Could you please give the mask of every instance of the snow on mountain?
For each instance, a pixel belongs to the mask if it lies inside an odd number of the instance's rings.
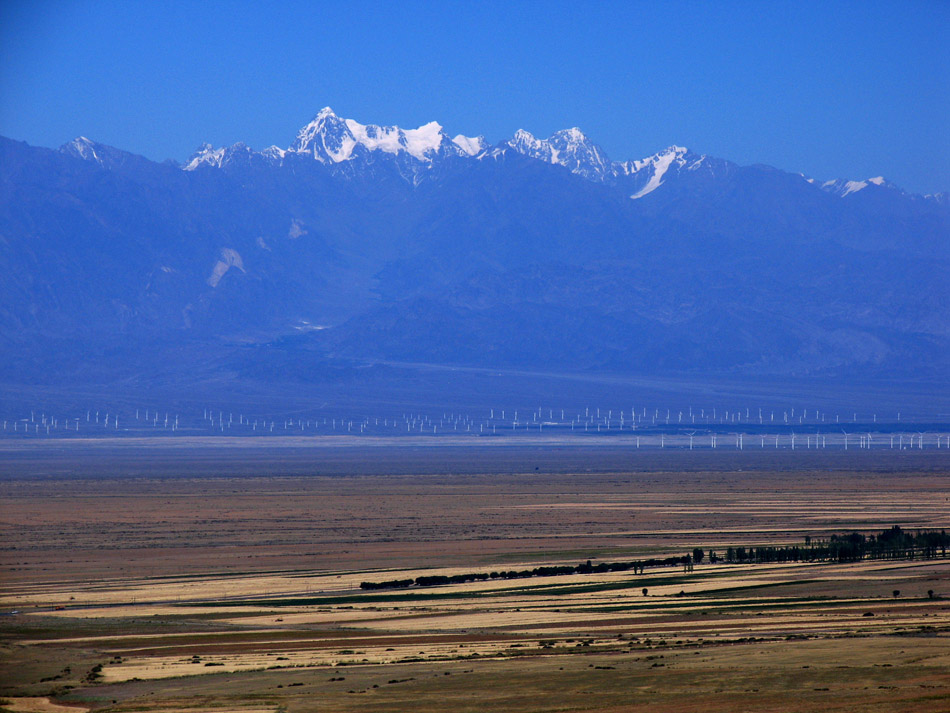
[[[357,143],[372,151],[378,150],[394,154],[404,151],[420,161],[431,160],[432,155],[438,152],[446,135],[442,130],[441,125],[434,121],[412,130],[403,130],[398,127],[381,127],[373,125],[364,125],[348,118],[346,123]]]
[[[317,161],[337,163],[353,159],[362,151],[386,153],[396,155],[405,153],[418,161],[429,163],[435,157],[443,154],[460,155],[468,151],[448,137],[441,125],[434,121],[414,129],[404,130],[396,126],[381,126],[370,124],[363,124],[351,119],[341,119],[328,107],[324,107],[312,121],[299,132],[295,144],[287,151],[299,154],[311,154]]]
[[[460,134],[451,139],[461,150],[466,155],[476,157],[486,151],[490,146],[484,136],[472,137],[467,137]]]
[[[113,169],[122,166],[147,162],[145,158],[107,145],[95,142],[85,137],[81,136],[58,148],[61,153],[94,163],[106,169]]]
[[[351,157],[356,141],[345,121],[336,115],[330,107],[324,107],[311,122],[302,128],[298,133],[296,141],[287,151],[300,154],[310,154],[315,159],[321,162],[331,162],[338,163]]]
[[[242,273],[246,272],[243,261],[239,253],[232,248],[221,248],[219,252],[219,256],[212,270],[211,275],[206,279],[207,284],[213,288],[217,286],[226,273],[233,267],[239,269]]]
[[[404,130],[397,126],[378,126],[341,118],[326,106],[297,135],[296,140],[287,150],[274,146],[256,153],[242,143],[216,149],[206,143],[192,156],[183,168],[191,172],[202,166],[221,168],[240,158],[249,161],[257,157],[267,162],[281,164],[290,156],[308,156],[321,163],[334,165],[379,153],[409,159],[407,180],[418,181],[420,171],[432,166],[435,160],[447,156],[478,158],[488,155],[499,156],[510,151],[550,164],[563,166],[573,173],[593,182],[617,184],[621,181],[633,199],[642,198],[660,187],[672,171],[699,169],[707,157],[693,154],[683,147],[673,146],[645,159],[614,163],[599,145],[595,144],[577,127],[558,131],[546,139],[540,139],[520,128],[512,138],[497,145],[493,151],[484,136],[468,137],[460,134],[451,139],[439,123],[432,121],[416,129]],[[76,150],[87,154],[92,150],[83,143]]]
[[[601,147],[593,143],[578,127],[555,132],[549,139],[539,139],[526,130],[518,130],[511,139],[503,143],[501,147],[507,147],[523,155],[548,163],[562,165],[574,173],[594,181],[602,182],[613,172],[613,164]]]
[[[460,134],[451,139],[439,123],[432,121],[414,129],[366,124],[340,117],[329,107],[325,107],[299,131],[293,144],[285,150],[274,145],[257,153],[242,143],[216,149],[204,143],[182,168],[189,172],[201,167],[222,168],[235,162],[244,163],[255,161],[280,165],[292,157],[308,157],[330,166],[381,155],[399,159],[401,175],[415,184],[437,160],[447,157],[472,158],[499,157],[511,151],[548,164],[559,165],[588,180],[620,187],[634,200],[644,198],[671,180],[676,180],[684,172],[702,172],[715,178],[733,165],[726,161],[692,153],[687,148],[675,145],[646,158],[621,162],[612,162],[602,148],[593,142],[577,127],[558,131],[545,140],[521,128],[511,138],[491,147],[483,136],[469,137]],[[880,177],[857,181],[839,179],[823,182],[801,176],[815,187],[839,197],[846,197],[872,186],[902,190]],[[60,150],[90,161],[115,161],[108,152],[114,150],[80,136]],[[936,202],[946,201],[946,196],[939,195],[928,198]]]
[[[274,159],[273,147],[262,152],[256,152],[241,141],[230,146],[216,149],[210,144],[205,143],[193,154],[182,168],[187,171],[193,171],[202,166],[220,168],[236,161],[247,163],[261,158],[270,160]]]
[[[843,197],[860,191],[871,185],[882,187],[897,188],[880,176],[859,181],[839,179],[827,181],[821,184],[821,189],[838,196]]]
[[[615,183],[623,178],[625,186],[632,183],[636,190],[630,197],[638,199],[656,190],[664,181],[670,170],[696,170],[702,166],[707,157],[694,154],[684,147],[674,146],[645,159],[623,162],[612,162],[598,145],[590,141],[577,127],[556,132],[548,139],[538,139],[527,131],[519,130],[514,137],[502,145],[510,148],[524,155],[549,163],[563,165],[572,172],[593,181]]]
[[[682,147],[674,146],[645,159],[620,163],[611,161],[603,149],[592,141],[577,127],[558,131],[546,139],[540,139],[520,128],[512,138],[497,145],[493,151],[484,137],[448,136],[441,125],[434,121],[414,129],[404,130],[397,126],[382,126],[341,118],[329,107],[325,107],[297,133],[296,141],[286,150],[273,146],[256,154],[242,144],[216,149],[206,143],[189,160],[183,169],[191,171],[203,166],[222,168],[239,156],[249,160],[257,156],[269,162],[282,163],[290,156],[308,156],[321,163],[334,165],[379,153],[409,159],[407,180],[419,180],[419,171],[432,166],[436,159],[445,157],[478,158],[488,155],[498,156],[510,151],[550,164],[563,166],[573,173],[591,181],[616,183],[621,177],[634,192],[631,198],[640,198],[659,188],[671,168],[697,168],[706,156],[695,156]]]
[[[87,160],[94,161],[101,164],[102,160],[96,150],[97,144],[85,137],[81,136],[61,147],[61,151],[82,159]]]
[[[573,172],[591,180],[603,181],[611,169],[612,163],[605,153],[600,147],[589,140],[577,127],[556,132],[548,141],[556,154],[558,162]]]
[[[273,146],[255,155],[270,161],[282,162],[289,154],[306,155],[324,164],[336,164],[375,152],[397,155],[407,155],[418,162],[429,163],[438,155],[474,155],[471,151],[484,146],[484,139],[465,139],[464,145],[449,138],[437,122],[430,122],[416,129],[404,130],[395,126],[384,127],[370,124],[364,124],[337,116],[330,107],[325,107],[305,126],[298,132],[295,142],[286,150]],[[185,170],[195,170],[200,166],[223,167],[237,154],[245,154],[250,150],[243,144],[217,149],[206,143],[192,156],[184,167]]]
[[[645,184],[636,192],[629,197],[633,199],[639,199],[659,188],[670,169],[693,168],[700,165],[706,156],[694,157],[692,161],[688,159],[693,156],[687,148],[674,145],[648,158],[623,164],[623,171],[625,175],[644,174],[647,178]]]
[[[479,158],[486,155],[499,156],[510,151],[547,163],[563,166],[573,173],[592,181],[615,183],[622,179],[634,199],[642,198],[661,186],[671,170],[696,170],[707,157],[693,154],[683,147],[674,146],[645,159],[614,163],[599,145],[595,144],[577,127],[558,131],[546,139],[540,139],[520,128],[512,138],[497,145],[493,151],[484,136],[468,137],[460,134],[451,139],[439,123],[433,121],[414,129],[404,130],[397,126],[382,126],[341,118],[329,107],[324,107],[297,135],[295,142],[286,150],[273,146],[255,155],[271,162],[282,163],[291,155],[311,157],[321,163],[334,165],[379,153],[408,158],[412,180],[418,180],[418,170],[431,166],[436,159],[448,156]],[[190,159],[183,169],[194,170],[200,166],[224,167],[237,155],[251,151],[242,144],[216,149],[206,143]]]
[[[202,165],[206,165],[221,168],[226,151],[225,147],[214,149],[211,144],[205,143],[191,156],[183,168],[183,170],[192,171]]]
[[[518,129],[512,138],[504,144],[521,154],[547,163],[558,164],[558,154],[549,141],[538,139],[529,132],[522,129]]]
[[[280,161],[287,155],[287,151],[274,145],[264,149],[261,153],[262,155],[269,159]]]

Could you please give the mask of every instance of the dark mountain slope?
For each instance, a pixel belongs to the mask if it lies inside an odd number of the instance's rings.
[[[84,374],[83,361],[120,353],[129,373],[151,374],[163,360],[184,353],[226,365],[234,345],[243,345],[240,372],[277,375],[295,356],[318,371],[333,361],[393,360],[579,370],[803,373],[901,369],[905,373],[936,373],[950,365],[950,280],[950,207],[941,201],[908,195],[884,182],[826,187],[766,166],[744,167],[677,149],[641,161],[614,165],[576,129],[558,133],[550,145],[531,137],[471,155],[423,126],[421,139],[405,131],[394,153],[358,144],[350,155],[250,149],[202,150],[185,170],[80,139],[55,152],[0,138],[0,349],[43,373]],[[331,150],[341,152],[369,130],[337,121]],[[322,123],[304,137],[312,143],[326,127]]]

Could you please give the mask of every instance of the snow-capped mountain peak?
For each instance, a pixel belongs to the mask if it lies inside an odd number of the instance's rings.
[[[644,198],[666,184],[692,176],[691,180],[716,180],[738,168],[730,162],[693,153],[684,146],[672,145],[646,158],[615,163],[578,126],[557,131],[547,138],[539,138],[524,129],[517,130],[511,138],[491,147],[483,136],[471,137],[459,134],[451,138],[437,121],[431,121],[413,129],[362,123],[340,117],[328,106],[323,108],[299,131],[293,144],[285,150],[274,145],[257,153],[241,143],[217,149],[205,143],[182,168],[191,172],[202,166],[219,168],[250,163],[275,166],[309,158],[331,167],[345,163],[354,169],[366,162],[396,160],[399,174],[414,184],[445,158],[478,159],[516,153],[541,162],[560,166],[589,181],[613,185],[635,200]],[[802,177],[817,188],[843,198],[871,187],[903,191],[880,176],[859,181],[834,180],[823,183]],[[80,137],[60,149],[86,160],[115,162],[109,148]]]
[[[404,130],[394,126],[383,127],[375,125],[364,125],[348,118],[345,123],[357,143],[371,151],[381,151],[393,154],[405,152],[421,161],[429,161],[433,153],[437,153],[442,145],[444,139],[448,139],[439,123],[432,121],[416,129]]]
[[[563,138],[565,140],[578,143],[587,141],[587,137],[581,130],[579,127],[572,127],[572,128],[561,130],[555,133],[554,136]]]
[[[298,132],[295,143],[290,147],[289,151],[301,154],[310,154],[315,159],[322,162],[339,162],[345,160],[349,157],[356,142],[345,121],[336,115],[330,107],[324,107],[314,118]]]
[[[205,168],[238,170],[242,166],[279,167],[310,159],[332,168],[346,166],[346,174],[362,171],[364,164],[384,165],[391,161],[402,178],[415,185],[446,159],[500,159],[506,155],[517,154],[548,164],[559,166],[589,181],[611,185],[633,200],[646,197],[664,185],[689,181],[715,181],[728,176],[740,167],[728,161],[694,153],[685,147],[674,144],[646,158],[619,162],[611,161],[603,149],[576,126],[555,132],[547,138],[539,138],[525,129],[518,129],[511,138],[491,146],[483,136],[448,135],[437,121],[431,121],[413,129],[362,123],[339,116],[327,105],[297,132],[295,141],[286,149],[274,145],[257,152],[242,143],[217,148],[205,143],[180,167],[187,172]],[[145,159],[80,136],[59,148],[61,152],[107,168],[134,164]],[[859,193],[866,197],[884,188],[886,193],[909,195],[881,176],[859,180],[836,179],[824,182],[802,175],[802,179],[821,191],[843,198]],[[945,193],[920,197],[943,205],[949,200]]]
[[[311,157],[318,162],[333,165],[377,152],[393,155],[407,156],[418,162],[431,163],[434,157],[444,154],[473,156],[487,148],[484,138],[457,137],[458,141],[449,138],[439,123],[432,121],[416,129],[404,130],[396,126],[379,126],[341,118],[329,107],[323,107],[310,122],[300,129],[293,144],[287,150],[272,146],[260,152],[252,152],[243,144],[217,149],[208,144],[201,146],[185,165],[184,170],[194,170],[200,166],[223,167],[237,153],[248,153],[257,159],[280,164],[291,154]]]
[[[428,162],[445,149],[454,154],[459,154],[464,150],[447,136],[438,122],[432,121],[416,129],[404,130],[397,126],[382,126],[371,124],[363,124],[352,119],[342,119],[328,107],[324,107],[310,123],[301,129],[294,144],[288,151],[300,154],[311,154],[316,160],[326,163],[337,163],[350,160],[360,153],[377,151],[390,154],[406,154],[419,161]]]
[[[260,153],[266,158],[278,161],[282,160],[287,155],[287,150],[281,148],[275,145],[266,148]]]
[[[82,160],[97,164],[104,168],[110,169],[128,162],[145,161],[146,159],[113,147],[93,141],[83,136],[80,136],[58,148],[60,152]]]
[[[555,151],[548,141],[539,139],[529,132],[520,128],[515,133],[513,137],[505,143],[517,152],[530,157],[550,163],[557,163],[557,156]]]
[[[552,135],[548,142],[556,153],[557,162],[565,166],[574,173],[581,175],[591,180],[603,180],[611,169],[612,163],[603,150],[589,139],[578,127],[559,131]]]
[[[204,166],[209,167],[220,168],[236,160],[246,162],[261,158],[270,158],[269,149],[259,153],[254,151],[243,142],[238,142],[230,146],[215,149],[211,144],[205,143],[190,157],[187,163],[183,166],[183,170],[192,171]]]
[[[821,184],[821,188],[826,191],[840,197],[845,197],[851,194],[859,192],[871,185],[882,187],[887,187],[897,189],[897,187],[890,183],[882,176],[878,176],[860,181],[837,179],[826,181]]]
[[[79,136],[72,141],[63,146],[61,150],[82,159],[95,161],[101,163],[101,160],[96,151],[96,143],[83,136]]]
[[[669,164],[675,161],[685,160],[685,156],[691,152],[685,147],[675,145],[671,145],[665,149],[643,159],[630,161],[625,164],[630,167],[630,173],[634,173],[641,170],[646,167],[661,164]]]
[[[235,158],[281,165],[293,156],[308,157],[329,166],[385,154],[402,162],[401,172],[415,182],[421,175],[418,171],[433,166],[437,159],[453,156],[465,159],[501,155],[511,151],[545,163],[563,166],[571,172],[594,182],[625,183],[633,192],[632,198],[640,198],[658,188],[671,168],[697,168],[705,157],[696,157],[683,147],[673,146],[645,159],[620,163],[612,162],[601,147],[589,139],[579,127],[573,127],[555,132],[548,139],[541,139],[521,128],[509,139],[492,148],[483,136],[470,137],[460,134],[450,138],[438,122],[432,121],[414,129],[360,123],[352,119],[343,119],[328,106],[320,110],[309,123],[300,129],[293,144],[287,150],[273,146],[260,152],[253,152],[242,144],[216,149],[209,145],[201,146],[183,168],[192,171],[200,166],[223,167]]]
[[[457,145],[465,155],[474,157],[479,155],[486,151],[490,146],[484,136],[473,137],[469,137],[459,134],[451,140]]]
[[[547,139],[539,139],[526,130],[519,129],[506,145],[519,153],[545,162],[564,166],[573,172],[591,180],[603,180],[610,170],[611,162],[603,150],[588,139],[578,127],[557,131]]]
[[[183,168],[185,171],[192,171],[203,165],[207,165],[217,167],[221,167],[227,149],[223,147],[216,149],[209,143],[204,143],[198,149],[189,159]]]
[[[700,165],[706,157],[693,155],[686,147],[673,145],[664,150],[644,159],[627,162],[619,167],[625,175],[643,174],[647,179],[638,190],[629,197],[633,199],[638,199],[654,191],[662,185],[666,176],[672,170],[691,169]]]

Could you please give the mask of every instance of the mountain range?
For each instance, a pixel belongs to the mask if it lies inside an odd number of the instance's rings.
[[[924,196],[907,193],[882,178],[822,181],[763,165],[742,166],[674,145],[644,159],[616,162],[576,127],[542,140],[523,130],[494,146],[481,137],[450,136],[435,121],[412,130],[358,123],[324,108],[287,148],[201,147],[188,161],[159,163],[80,137],[55,151],[0,138],[0,350],[6,353],[0,376],[8,380],[107,379],[120,367],[127,378],[148,378],[177,364],[204,362],[246,377],[316,379],[334,365],[400,362],[636,373],[939,374],[950,365],[950,279],[950,199],[946,193]]]

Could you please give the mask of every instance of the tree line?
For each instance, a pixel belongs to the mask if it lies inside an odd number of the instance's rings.
[[[913,533],[894,526],[888,530],[870,535],[854,532],[844,535],[833,535],[825,541],[806,536],[802,545],[729,547],[723,556],[696,547],[687,555],[622,562],[606,562],[594,564],[589,560],[577,565],[542,566],[523,570],[508,570],[450,575],[425,575],[410,579],[397,579],[379,582],[362,582],[359,587],[364,590],[394,589],[415,586],[425,587],[479,581],[628,571],[643,574],[646,567],[665,567],[682,565],[688,571],[702,561],[749,564],[795,562],[852,562],[867,559],[929,559],[945,557],[950,538],[945,530],[919,530]]]
[[[412,586],[430,586],[502,579],[516,579],[536,577],[628,571],[643,574],[645,567],[684,565],[691,560],[690,554],[659,559],[655,558],[626,562],[607,562],[594,564],[589,560],[577,565],[542,566],[531,569],[521,570],[493,571],[486,573],[471,573],[452,575],[434,575],[420,576],[413,579],[399,579],[380,582],[361,582],[360,588],[366,590],[401,588]]]
[[[829,562],[851,562],[869,559],[932,559],[938,557],[945,557],[950,538],[945,530],[920,530],[913,532],[904,530],[897,525],[877,534],[867,535],[855,532],[845,535],[833,535],[826,540],[814,540],[807,536],[803,545],[779,546],[728,547],[724,558],[718,558],[715,553],[710,552],[710,562],[722,561],[733,563]]]

